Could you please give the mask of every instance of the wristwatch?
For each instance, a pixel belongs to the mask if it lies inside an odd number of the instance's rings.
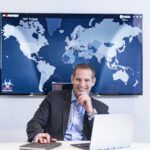
[[[88,112],[87,115],[89,120],[92,120],[94,118],[95,114],[94,110],[93,112]]]

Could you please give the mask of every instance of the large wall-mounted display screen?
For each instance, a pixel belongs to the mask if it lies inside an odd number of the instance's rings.
[[[1,70],[0,74],[1,80],[1,86],[0,93],[5,95],[22,94],[28,95],[29,94],[36,94],[34,95],[46,94],[52,90],[52,83],[70,83],[70,77],[75,66],[81,63],[90,63],[96,70],[96,75],[97,81],[92,90],[92,93],[106,95],[142,95],[142,36],[143,32],[142,27],[142,14],[41,14],[37,13],[33,14],[29,13],[0,13],[0,48],[1,52],[0,59]]]

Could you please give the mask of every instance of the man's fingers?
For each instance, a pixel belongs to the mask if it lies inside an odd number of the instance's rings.
[[[86,107],[87,103],[86,101],[83,101],[83,105],[82,103],[83,107]]]
[[[38,143],[38,139],[39,140],[37,135],[35,138],[35,142]]]
[[[49,143],[47,140],[48,139],[43,139],[43,143],[46,143],[44,144]]]
[[[47,143],[50,143],[50,136],[47,132],[45,136],[46,136]]]
[[[57,139],[55,138],[51,138],[50,141],[53,142],[57,142]]]
[[[50,135],[47,133],[40,133],[36,135],[35,140],[36,143],[50,143]]]
[[[83,94],[79,96],[78,100],[81,104],[81,105],[85,106],[88,102],[90,102],[91,99],[87,93],[83,93]]]
[[[52,142],[57,142],[57,139],[55,138],[49,137],[51,136],[47,133],[40,133],[36,135],[35,140],[36,143],[44,143],[44,144]]]
[[[91,112],[93,109],[93,108],[90,96],[86,93],[84,93],[78,97],[78,101],[84,108],[87,112]]]
[[[40,133],[36,135],[34,141],[37,143],[41,140],[42,134],[43,133]]]

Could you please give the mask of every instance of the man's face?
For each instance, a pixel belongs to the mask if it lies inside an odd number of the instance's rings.
[[[73,84],[73,89],[75,94],[77,98],[82,94],[86,92],[88,94],[90,93],[91,89],[95,83],[96,79],[94,77],[93,79],[92,72],[90,69],[77,69],[74,76],[73,75],[71,79]]]

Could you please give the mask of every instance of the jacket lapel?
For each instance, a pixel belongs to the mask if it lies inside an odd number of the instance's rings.
[[[63,103],[63,121],[62,119],[63,123],[63,135],[64,137],[67,128],[69,116],[70,111],[71,99],[71,91],[70,91],[68,92],[67,92],[64,94],[65,96]]]

